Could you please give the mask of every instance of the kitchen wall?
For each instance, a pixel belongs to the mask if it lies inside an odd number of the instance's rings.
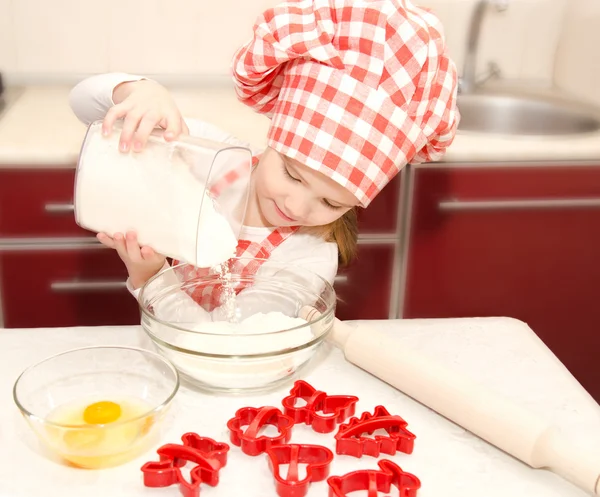
[[[555,71],[555,82],[558,87],[580,99],[587,99],[600,107],[600,0],[569,0],[570,4],[564,26],[563,32],[557,52]]]
[[[505,79],[531,79],[550,84],[552,79],[553,62],[562,26],[562,21],[568,4],[568,0],[507,0],[508,8],[500,13],[493,7],[488,7],[481,30],[481,35],[478,53],[478,67],[481,73],[485,74],[489,62],[494,60],[499,66]],[[477,2],[473,0],[417,0],[418,4],[432,8],[444,23],[448,45],[457,64],[462,68],[472,11]]]
[[[277,0],[109,0],[98,2],[86,0],[0,0],[0,69],[13,81],[74,81],[86,74],[113,71],[121,71],[162,76],[163,80],[196,81],[200,78],[227,77],[230,58],[237,46],[250,36],[253,19],[266,7],[275,4]],[[484,22],[479,59],[482,72],[490,59],[497,62],[506,78],[532,78],[550,84],[553,73],[553,61],[568,0],[508,0],[509,6],[505,12],[497,12],[490,7]],[[444,22],[448,44],[457,63],[462,66],[469,21],[475,0],[418,0],[419,4],[432,8]]]

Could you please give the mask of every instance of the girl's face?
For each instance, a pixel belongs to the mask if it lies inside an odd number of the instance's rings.
[[[255,208],[263,226],[319,226],[329,224],[358,204],[357,198],[340,185],[325,175],[280,154],[268,147],[263,154],[253,174]]]

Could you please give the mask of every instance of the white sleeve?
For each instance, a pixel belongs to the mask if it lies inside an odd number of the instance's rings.
[[[143,76],[124,73],[107,73],[89,77],[83,80],[72,89],[69,95],[69,104],[76,117],[87,126],[92,122],[103,119],[110,108],[115,105],[112,97],[114,89],[121,83],[150,79]],[[198,119],[183,117],[192,136],[200,137],[221,143],[226,143],[251,149],[255,153],[250,144],[241,140],[212,124]]]
[[[123,73],[108,73],[92,76],[87,78],[78,83],[71,91],[69,95],[69,103],[74,113],[78,119],[86,125],[98,120],[102,120],[110,108],[115,105],[112,98],[114,89],[120,84],[125,82],[138,81],[146,78],[140,76]]]

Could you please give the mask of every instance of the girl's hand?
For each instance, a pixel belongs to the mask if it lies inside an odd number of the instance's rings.
[[[142,151],[151,132],[157,127],[165,129],[164,136],[165,141],[171,141],[175,139],[181,134],[188,134],[189,130],[173,98],[167,89],[154,81],[145,80],[121,83],[113,90],[113,100],[116,104],[108,110],[103,122],[102,130],[105,135],[109,135],[116,120],[124,118],[119,147],[122,152],[127,152],[132,149],[136,152]]]
[[[116,250],[126,267],[128,272],[131,285],[135,289],[142,287],[148,280],[162,269],[167,259],[162,255],[157,253],[151,248],[147,246],[140,247],[138,243],[136,233],[132,232],[127,232],[126,236],[120,233],[116,233],[112,238],[104,233],[98,233],[97,238],[103,245]]]

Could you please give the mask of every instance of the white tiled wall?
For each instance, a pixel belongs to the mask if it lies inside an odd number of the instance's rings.
[[[226,75],[233,51],[250,36],[253,21],[258,14],[277,0],[254,0],[250,1],[228,0],[107,0],[100,2],[88,0],[0,0],[0,71],[20,77],[49,77],[64,76],[122,70],[149,74]]]
[[[262,10],[277,2],[273,0],[213,0],[124,0],[111,14],[111,18],[106,34],[110,41],[108,66],[111,71],[127,71],[141,73],[188,74],[227,74],[233,52],[251,36],[254,19]],[[136,19],[136,27],[132,28],[130,19]]]
[[[482,41],[480,62],[484,62],[484,57],[495,60],[499,65],[505,77],[510,78],[537,79],[551,79],[555,54],[561,30],[561,26],[568,0],[544,0],[514,1],[509,0],[509,8],[502,12],[496,12],[492,10],[483,27],[486,35]]]
[[[276,4],[276,0],[0,0],[0,71],[21,79],[79,75],[110,71],[125,71],[150,75],[193,76],[227,76],[231,56],[237,47],[250,36],[253,19],[266,7]],[[554,55],[567,0],[509,0],[509,9],[501,14],[489,8],[484,24],[479,57],[483,71],[488,61],[493,60],[499,64],[506,78],[534,78],[551,81]],[[470,15],[476,0],[416,0],[419,4],[432,8],[443,21],[451,52],[458,65],[462,66]]]
[[[557,53],[555,71],[555,81],[557,86],[563,90],[572,94],[578,98],[587,100],[600,107],[600,0],[570,0],[571,4],[568,15],[564,24],[564,29]]]
[[[492,6],[488,6],[483,22],[478,53],[478,67],[483,75],[486,71],[488,62],[496,62],[500,67],[503,77],[511,79],[534,79],[550,82],[553,68],[553,61],[566,5],[568,0],[508,0],[508,8],[500,13]],[[461,72],[463,63],[471,16],[476,2],[472,0],[417,0],[418,4],[431,7],[443,22],[450,51]]]
[[[102,3],[76,0],[53,0],[49,1],[31,0],[12,0],[12,24],[14,32],[14,49],[16,56],[16,70],[25,73],[63,73],[72,71],[87,72],[94,71],[99,65],[99,61],[107,60],[108,50],[106,31],[109,22],[109,10],[101,7]],[[93,9],[89,8],[94,4],[99,7]]]
[[[0,0],[0,71],[5,70],[16,70],[16,59],[15,40],[13,26],[13,19],[11,14],[12,10],[12,0]]]

